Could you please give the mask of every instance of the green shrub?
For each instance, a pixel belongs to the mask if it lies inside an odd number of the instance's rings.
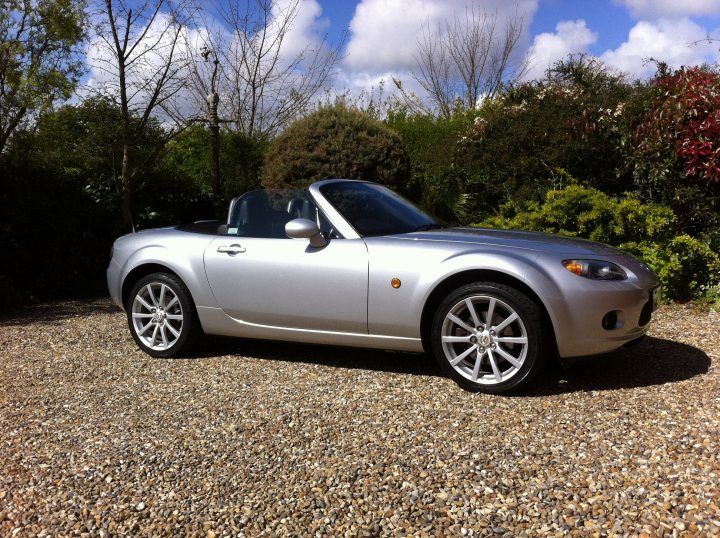
[[[304,187],[315,180],[329,178],[366,179],[392,186],[405,185],[409,176],[409,161],[400,136],[380,122],[359,111],[348,109],[343,103],[324,107],[291,125],[285,132],[272,142],[265,158],[262,176],[262,185],[268,188],[285,186]]]
[[[655,271],[663,284],[663,296],[674,299],[681,299],[702,298],[707,288],[720,282],[720,258],[706,243],[687,235],[682,234],[662,243],[637,243],[621,244],[620,248],[627,250],[641,258]]]
[[[623,243],[661,240],[671,233],[676,217],[669,208],[653,204],[643,204],[635,198],[629,197],[618,199],[611,197],[595,189],[573,184],[565,189],[547,192],[544,204],[536,202],[509,202],[503,205],[498,216],[488,218],[479,225],[484,226],[534,230],[571,236],[578,236],[605,243],[617,245]]]
[[[532,230],[581,237],[617,246],[643,259],[656,273],[663,283],[665,296],[674,299],[686,299],[699,297],[706,287],[720,282],[720,258],[705,241],[683,234],[677,235],[675,229],[676,217],[670,208],[650,203],[645,205],[632,196],[616,199],[595,189],[574,185],[561,190],[548,192],[544,203],[530,202],[510,202],[502,206],[500,214],[481,222],[478,226]]]
[[[410,158],[411,173],[409,182],[400,188],[401,192],[429,212],[449,221],[462,220],[466,198],[463,194],[467,183],[465,169],[456,165],[456,158],[462,137],[472,123],[473,113],[458,113],[449,118],[420,114],[412,114],[404,110],[391,110],[385,121],[387,125],[400,134]]]
[[[626,106],[643,88],[629,83],[596,60],[576,55],[556,64],[548,73],[546,79],[508,87],[496,99],[484,101],[478,112],[478,118],[465,133],[457,161],[475,180],[469,182],[466,192],[472,195],[473,211],[477,216],[496,212],[501,204],[510,199],[542,200],[547,191],[566,187],[571,176],[581,178],[587,183],[607,193],[620,194],[632,187],[632,176],[624,167],[623,141],[627,113]]]
[[[720,283],[717,284],[704,286],[702,290],[704,293],[702,297],[700,298],[699,303],[704,306],[708,309],[713,311],[720,312]]]
[[[241,133],[222,128],[220,132],[220,170],[222,197],[226,202],[247,191],[259,188],[260,182],[260,170],[268,143],[263,139],[253,139]],[[205,126],[194,125],[182,132],[173,142],[163,160],[167,175],[194,186],[203,194],[209,197],[212,193],[211,173],[212,167],[209,130]]]

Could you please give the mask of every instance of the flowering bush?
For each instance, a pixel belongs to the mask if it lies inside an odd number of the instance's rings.
[[[595,60],[584,57],[572,57],[564,62],[558,62],[543,80],[509,87],[494,99],[485,101],[478,111],[478,120],[471,125],[462,141],[458,162],[468,173],[467,192],[470,196],[471,213],[478,219],[497,212],[498,206],[508,199],[541,199],[547,191],[568,186],[568,176],[576,177],[605,192],[619,194],[632,188],[632,175],[624,169],[624,157],[621,141],[625,130],[626,105],[640,90]]]
[[[689,69],[682,69],[673,74],[659,77],[655,82],[660,90],[659,107],[663,113],[657,121],[670,123],[669,127],[676,139],[675,147],[677,156],[684,160],[686,175],[703,178],[708,182],[720,182],[720,76],[716,73],[694,67]]]
[[[654,95],[646,105],[646,111],[634,129],[629,145],[628,165],[632,168],[637,191],[643,198],[671,206],[678,217],[679,228],[693,235],[712,233],[720,228],[720,73],[708,68],[684,68],[670,73],[661,67],[660,75],[652,82]]]

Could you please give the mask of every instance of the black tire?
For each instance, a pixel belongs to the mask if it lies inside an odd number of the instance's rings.
[[[431,330],[433,352],[442,370],[462,388],[469,391],[493,394],[505,394],[527,387],[544,366],[547,350],[546,338],[543,332],[542,308],[524,294],[507,285],[491,282],[478,282],[461,287],[449,295],[439,306],[434,317]],[[492,304],[492,318],[488,326],[486,318]],[[472,312],[479,324],[474,324]],[[467,299],[472,306],[474,312],[467,305]]]
[[[144,277],[135,284],[130,292],[126,306],[127,319],[131,334],[140,349],[151,356],[161,358],[174,357],[186,354],[196,342],[201,333],[200,325],[190,292],[181,280],[173,274],[158,272]],[[152,295],[147,291],[152,290]]]

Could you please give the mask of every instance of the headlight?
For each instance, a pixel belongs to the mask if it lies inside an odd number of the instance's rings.
[[[596,260],[564,260],[562,263],[567,270],[579,276],[597,280],[625,280],[627,276],[623,269],[611,262]]]

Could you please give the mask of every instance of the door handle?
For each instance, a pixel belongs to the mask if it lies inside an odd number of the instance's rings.
[[[247,250],[239,244],[233,244],[228,246],[223,245],[218,247],[217,250],[218,253],[225,253],[233,256],[239,253],[243,253]]]

